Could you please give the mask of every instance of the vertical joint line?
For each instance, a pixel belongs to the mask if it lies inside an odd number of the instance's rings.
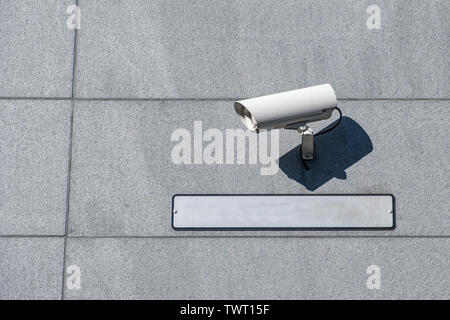
[[[68,169],[67,184],[66,205],[64,233],[63,258],[62,282],[61,293],[61,299],[64,300],[64,292],[66,273],[66,263],[67,241],[69,230],[69,222],[70,200],[71,173],[72,161],[72,151],[73,129],[74,116],[75,100],[75,86],[77,55],[77,28],[75,28],[74,31],[73,57],[72,64],[72,75],[71,98],[72,103],[69,128],[69,131]],[[79,0],[75,0],[75,4],[78,8],[79,4]]]

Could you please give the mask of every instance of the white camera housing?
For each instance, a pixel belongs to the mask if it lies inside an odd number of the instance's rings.
[[[337,99],[333,88],[328,84],[321,85],[300,89],[238,101],[234,103],[235,110],[244,124],[249,130],[258,132],[259,129],[277,129],[281,128],[290,129],[297,129],[307,123],[326,119],[330,118],[334,109],[337,105]]]
[[[342,116],[341,112],[337,107],[337,98],[333,89],[330,84],[324,84],[316,86],[273,94],[235,102],[234,107],[241,120],[248,129],[257,133],[261,129],[295,129],[300,133],[302,138],[301,151],[301,156],[303,160],[312,160],[314,157],[314,133],[312,129],[307,127],[307,123],[326,119],[330,118],[334,109],[338,109],[340,116],[336,126],[340,123]]]

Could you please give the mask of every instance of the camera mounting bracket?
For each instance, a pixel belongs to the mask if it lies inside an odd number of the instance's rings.
[[[297,129],[297,130],[301,135],[301,156],[303,160],[313,160],[314,158],[314,133],[313,129],[312,129],[305,124],[301,124]]]

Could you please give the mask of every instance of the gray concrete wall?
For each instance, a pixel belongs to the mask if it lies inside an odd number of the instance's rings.
[[[449,299],[450,242],[449,189],[450,17],[450,2],[445,0],[309,1],[130,1],[72,0],[50,1],[5,0],[0,3],[0,274],[0,299],[189,298],[309,299],[340,298],[424,298]],[[194,122],[202,122],[203,131],[244,128],[233,111],[233,100],[309,86],[328,82],[335,88],[345,119],[337,130],[317,138],[316,159],[307,173],[296,160],[299,138],[294,132],[279,131],[279,154],[274,157],[275,169],[270,175],[261,175],[262,164],[175,164],[170,156],[176,144],[170,137],[179,128],[194,134]],[[397,228],[392,231],[318,231],[210,232],[174,231],[170,224],[172,195],[179,193],[392,193],[396,199]],[[382,272],[380,290],[367,289],[368,266],[377,264]],[[81,29],[69,29],[67,7],[77,3],[81,9]],[[81,272],[81,290],[66,286],[67,267],[77,265]],[[368,29],[368,6],[376,3],[381,13],[381,29]],[[336,119],[314,124],[317,131]]]

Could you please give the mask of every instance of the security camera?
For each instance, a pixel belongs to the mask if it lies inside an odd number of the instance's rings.
[[[273,94],[234,102],[234,107],[241,120],[248,129],[257,133],[261,130],[280,129],[280,128],[297,130],[301,135],[302,139],[301,152],[301,156],[302,160],[312,160],[314,157],[314,133],[312,129],[307,126],[307,123],[329,119],[335,109],[339,111],[340,117],[335,126],[319,133],[322,134],[333,129],[339,124],[342,117],[342,113],[337,107],[337,99],[333,88],[328,84],[321,85]]]

